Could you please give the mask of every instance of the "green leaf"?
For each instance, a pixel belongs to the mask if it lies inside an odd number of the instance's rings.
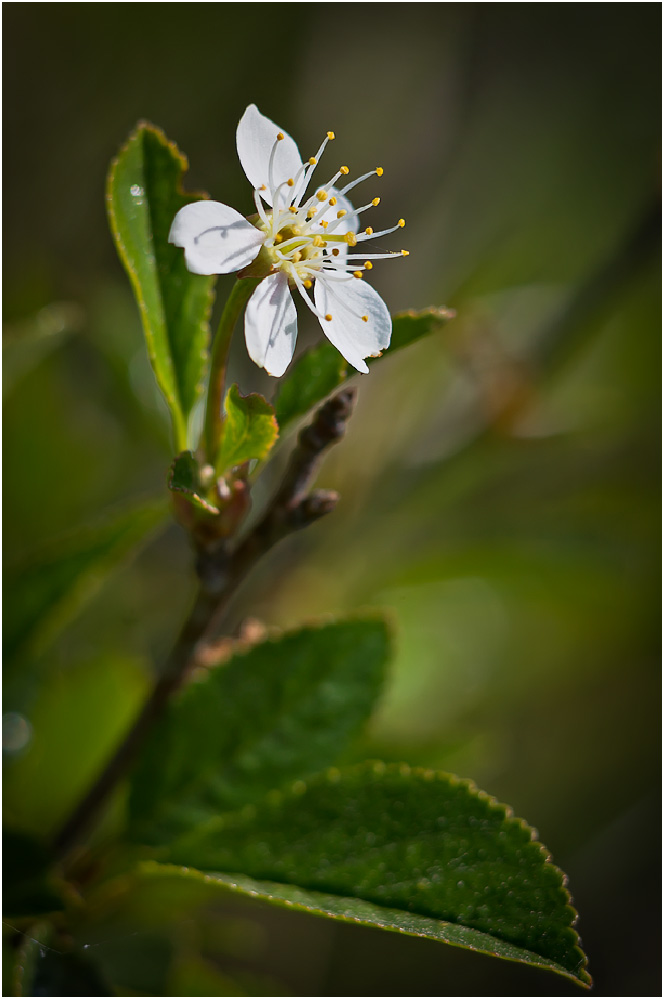
[[[380,619],[362,619],[305,628],[255,646],[186,688],[154,731],[132,783],[130,806],[134,840],[163,843],[219,811],[261,798],[267,790],[316,771],[334,761],[368,716],[382,684],[390,644],[386,626]]]
[[[40,653],[92,597],[105,577],[146,541],[168,511],[163,501],[138,506],[107,517],[104,521],[69,534],[42,548],[17,565],[8,567],[5,572],[5,628],[4,645],[6,662],[22,660],[27,655]]]
[[[3,881],[3,915],[9,919],[40,915],[64,909],[63,900],[51,880],[50,871],[53,862],[48,850],[42,843],[21,833],[3,828],[2,839],[3,863],[4,876]]]
[[[232,468],[253,459],[264,460],[278,437],[279,429],[273,408],[260,394],[251,394],[245,397],[240,394],[238,387],[235,383],[229,388],[224,402],[225,418],[223,426],[223,433],[217,460],[217,473],[220,475]]]
[[[290,890],[285,885],[338,897],[332,902],[319,898],[310,902],[324,914],[363,921],[402,932],[411,932],[548,968],[586,985],[590,984],[574,923],[576,918],[562,872],[553,865],[545,848],[535,840],[535,832],[471,783],[445,774],[382,764],[367,764],[342,772],[333,770],[306,783],[298,781],[288,793],[272,792],[263,803],[212,820],[173,845],[168,860],[207,871],[233,873],[232,882],[241,883],[234,871],[258,880],[278,883],[263,889],[288,902]]]
[[[172,415],[178,449],[185,449],[187,419],[201,391],[206,366],[210,316],[215,278],[191,274],[186,268],[182,250],[167,243],[173,218],[183,206],[208,196],[203,194],[184,194],[181,187],[182,177],[188,166],[187,160],[158,128],[140,122],[112,164],[107,181],[107,205],[110,224],[119,255],[127,271],[139,306],[149,354],[158,383],[168,403]]]
[[[193,505],[210,513],[215,514],[219,512],[217,508],[207,500],[205,495],[206,491],[200,480],[200,469],[195,457],[191,451],[185,451],[176,457],[171,467],[168,482],[168,488],[172,491],[184,495]]]
[[[306,413],[341,384],[354,372],[329,341],[325,340],[317,346],[304,353],[282,379],[274,402],[277,420],[282,433],[287,424]],[[390,357],[394,351],[407,346],[424,336],[437,332],[454,316],[454,312],[445,308],[432,307],[418,312],[412,310],[394,316],[391,343],[389,348],[384,356]],[[370,367],[380,358],[367,358]]]

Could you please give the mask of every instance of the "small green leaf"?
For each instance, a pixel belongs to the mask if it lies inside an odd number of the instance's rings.
[[[562,872],[555,867],[531,828],[473,785],[450,775],[382,764],[367,764],[342,772],[334,770],[313,779],[307,787],[301,780],[288,793],[272,792],[260,805],[215,818],[173,845],[168,860],[202,870],[228,873],[241,872],[253,879],[278,883],[268,888],[287,901],[284,885],[336,896],[335,908],[319,898],[317,904],[323,914],[350,919],[356,917],[403,932],[412,932],[544,966],[588,986],[590,981],[574,924],[576,918]],[[358,914],[357,900],[380,908],[380,922],[362,905]]]
[[[168,482],[168,488],[172,491],[184,495],[193,505],[209,513],[216,514],[220,511],[205,498],[206,491],[200,480],[200,469],[197,461],[191,451],[186,451],[178,455],[171,466]]]
[[[91,598],[105,577],[148,539],[168,511],[164,502],[154,502],[129,509],[109,517],[102,522],[69,534],[37,551],[17,565],[6,568],[5,576],[5,650],[6,662],[22,660],[26,655],[40,653]]]
[[[187,419],[201,391],[206,366],[214,277],[195,275],[187,271],[182,250],[167,243],[170,227],[177,212],[184,206],[207,196],[202,194],[184,194],[181,187],[182,177],[188,166],[187,160],[158,128],[141,122],[111,165],[107,185],[107,205],[110,224],[119,255],[127,271],[139,306],[149,354],[157,380],[171,410],[178,449],[185,448]]]
[[[261,798],[266,791],[299,777],[306,776],[334,761],[368,716],[382,684],[390,644],[386,626],[380,619],[362,619],[305,628],[256,646],[188,686],[155,729],[133,780],[130,801],[133,839],[145,842],[165,842],[219,811]]]
[[[282,433],[287,424],[306,413],[354,373],[330,342],[325,340],[302,355],[281,381],[274,403],[277,419]],[[390,357],[393,352],[409,345],[422,337],[436,332],[454,316],[454,312],[445,308],[432,307],[418,312],[412,310],[394,316],[390,348],[382,356]],[[370,367],[380,358],[367,358]]]
[[[253,459],[264,460],[278,437],[279,429],[272,406],[260,394],[251,394],[245,397],[240,394],[238,387],[235,383],[228,390],[224,403],[225,416],[222,439],[217,459],[217,473],[220,475],[232,468]]]

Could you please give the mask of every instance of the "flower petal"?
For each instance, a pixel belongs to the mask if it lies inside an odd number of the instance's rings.
[[[321,320],[321,325],[325,334],[346,360],[364,374],[369,370],[362,358],[375,356],[388,346],[391,338],[392,322],[388,309],[379,294],[361,279],[351,278],[346,282],[326,281],[324,271],[316,280],[314,290],[316,306],[321,313],[332,316],[332,320]]]
[[[258,286],[249,300],[245,314],[245,336],[248,352],[253,361],[260,367],[264,367],[269,374],[276,377],[282,375],[290,363],[294,352],[297,333],[297,316],[291,293],[288,286],[288,278],[285,273],[279,272],[265,278]]]
[[[259,231],[234,209],[219,202],[204,200],[187,205],[178,212],[172,224],[169,236],[169,242],[184,249],[187,268],[195,274],[224,274],[243,269],[254,260],[265,238],[265,234]]]
[[[290,178],[294,178],[302,164],[297,144],[287,133],[258,111],[257,106],[253,104],[248,106],[238,125],[236,137],[238,157],[248,179],[254,188],[260,191],[262,197],[269,205],[273,206],[273,188],[270,182],[269,162],[278,133],[282,133],[285,137],[278,143],[273,162],[272,179],[275,188]]]

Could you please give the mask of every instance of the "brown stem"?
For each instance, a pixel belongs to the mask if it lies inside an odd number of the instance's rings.
[[[197,661],[199,648],[215,638],[230,600],[239,584],[259,559],[284,536],[313,522],[333,510],[338,498],[336,493],[322,490],[308,491],[325,450],[342,438],[354,404],[355,389],[346,388],[326,402],[317,412],[312,423],[301,432],[281,484],[261,519],[231,554],[225,546],[210,551],[207,564],[198,564],[200,583],[196,600],[151,694],[120,747],[57,835],[54,844],[56,856],[64,858],[86,833],[112,790],[126,775],[155,720],[162,714],[171,697],[183,684]]]

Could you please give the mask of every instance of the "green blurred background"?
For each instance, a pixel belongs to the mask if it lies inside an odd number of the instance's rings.
[[[343,161],[355,176],[379,163],[385,168],[375,220],[383,228],[404,215],[409,259],[376,265],[373,282],[393,311],[446,304],[459,314],[440,334],[380,363],[360,383],[360,400],[346,439],[329,458],[318,481],[344,497],[334,516],[279,547],[238,596],[233,620],[252,614],[274,627],[373,606],[388,609],[398,638],[391,683],[356,757],[376,756],[443,768],[474,779],[534,825],[569,877],[597,995],[659,995],[660,689],[659,673],[660,5],[651,4],[13,4],[5,5],[5,491],[5,553],[12,563],[51,538],[133,498],[161,495],[171,454],[167,419],[147,364],[137,313],[106,227],[103,189],[108,162],[140,117],[158,123],[190,158],[188,184],[249,214],[252,196],[235,154],[235,124],[250,101],[291,133],[308,156],[329,128],[338,136],[326,157],[331,172]],[[86,939],[123,994],[492,995],[562,995],[579,991],[544,974],[431,943],[306,918],[173,885],[101,906]],[[6,753],[9,818],[21,827],[39,833],[56,827],[134,710],[186,607],[191,590],[190,555],[179,529],[171,526],[110,580],[58,642],[6,683],[5,711],[20,712],[47,751]],[[274,384],[246,360],[241,336],[235,336],[234,369],[243,387],[272,392]],[[301,315],[302,347],[318,335]]]

